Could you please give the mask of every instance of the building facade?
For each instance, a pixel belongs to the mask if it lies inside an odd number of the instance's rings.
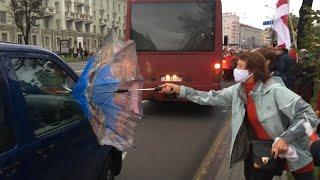
[[[264,31],[261,29],[260,29],[250,26],[244,24],[240,24],[240,47],[242,48],[249,49],[262,47],[264,44],[263,45],[264,39]]]
[[[264,35],[263,39],[264,37],[263,41],[263,45],[269,47],[267,46],[272,46],[273,44],[274,39],[274,35],[273,34],[275,33],[272,28],[266,28],[264,31]]]
[[[223,13],[223,39],[226,35],[228,38],[228,44],[231,45],[239,45],[239,40],[240,22],[240,17],[233,13]]]
[[[70,47],[75,49],[81,47],[87,49],[91,52],[95,52],[97,49],[104,35],[114,26],[120,37],[124,37],[125,33],[126,0],[43,0],[44,17],[38,20],[36,20],[35,27],[32,27],[29,38],[29,44],[40,46],[57,52],[60,52],[60,44],[61,40],[69,40]],[[16,27],[12,17],[10,15],[10,0],[0,0],[0,41],[19,43],[22,44],[24,41],[21,31]]]

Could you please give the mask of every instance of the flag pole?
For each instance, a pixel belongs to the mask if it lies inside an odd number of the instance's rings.
[[[290,13],[290,0],[288,0],[289,11],[288,15],[289,23],[291,28],[290,28],[292,32],[293,43],[296,51],[296,60],[297,58],[296,62],[297,61],[299,60],[299,56],[297,50],[297,45],[296,36],[296,32],[293,27],[292,19]]]

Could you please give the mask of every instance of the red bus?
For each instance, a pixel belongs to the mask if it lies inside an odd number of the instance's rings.
[[[170,82],[189,86],[199,90],[208,91],[212,89],[221,89],[220,81],[222,53],[222,19],[221,0],[129,0],[127,8],[126,31],[126,38],[134,40],[136,44],[138,59],[141,72],[145,80],[144,88],[148,88],[155,87],[166,82]],[[154,92],[147,92],[143,95],[143,99],[150,99],[165,100],[174,98],[174,96],[170,97],[165,97]]]

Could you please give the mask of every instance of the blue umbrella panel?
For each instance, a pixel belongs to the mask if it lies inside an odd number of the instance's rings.
[[[143,88],[143,79],[139,69],[137,58],[135,45],[133,41],[122,42],[112,30],[106,37],[102,46],[94,56],[90,58],[87,65],[73,90],[73,94],[83,109],[89,119],[91,126],[101,145],[111,145],[122,151],[126,150],[133,147],[133,143],[134,131],[143,114],[142,109],[142,96],[141,91],[136,90]],[[117,93],[119,89],[124,90],[123,93]]]

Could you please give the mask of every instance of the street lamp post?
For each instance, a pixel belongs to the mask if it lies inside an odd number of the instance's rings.
[[[268,16],[265,16],[268,18],[272,20],[272,26],[271,24],[272,32],[272,45],[274,45],[275,39],[274,24],[275,17],[274,14],[272,18]],[[270,6],[266,4],[265,3],[265,7],[269,8],[273,10],[275,13],[276,9],[275,8]]]

